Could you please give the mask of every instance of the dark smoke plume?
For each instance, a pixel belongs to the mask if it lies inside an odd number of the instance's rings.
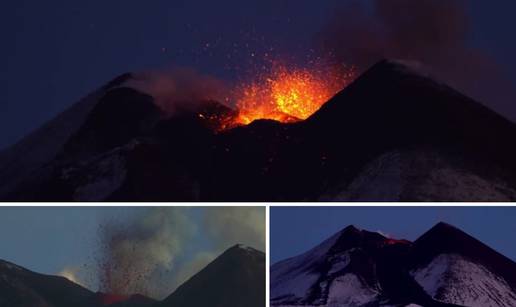
[[[516,119],[514,84],[504,75],[500,66],[484,51],[470,45],[469,36],[473,31],[468,13],[469,2],[465,0],[374,0],[370,1],[352,1],[336,11],[330,21],[317,37],[317,42],[325,52],[331,52],[343,63],[356,65],[360,73],[380,60],[386,58],[402,59],[422,63],[428,72],[468,95],[486,104],[511,118]]]

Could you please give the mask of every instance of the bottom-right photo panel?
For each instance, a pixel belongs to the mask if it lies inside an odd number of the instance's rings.
[[[319,306],[479,306],[516,306],[516,207],[354,207],[350,206],[334,207],[279,207],[271,206],[270,214],[270,306]]]

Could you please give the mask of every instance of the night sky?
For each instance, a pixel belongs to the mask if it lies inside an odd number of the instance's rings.
[[[5,62],[0,71],[1,110],[0,115],[0,148],[10,145],[107,81],[124,72],[167,67],[173,65],[188,66],[224,79],[233,79],[238,76],[235,66],[248,64],[252,53],[273,46],[275,54],[285,54],[302,59],[313,46],[314,36],[325,23],[336,6],[347,1],[270,0],[260,1],[201,1],[197,0],[109,1],[56,1],[17,0],[0,3],[2,44],[0,56]],[[469,43],[480,48],[494,58],[504,73],[510,75],[511,84],[516,84],[516,43],[513,32],[516,1],[491,2],[483,0],[470,0],[467,11],[473,25],[469,35]],[[232,52],[232,58],[228,60],[227,55]]]
[[[352,225],[370,231],[379,231],[393,238],[415,240],[425,232],[439,222],[445,222],[455,226],[476,238],[511,259],[516,261],[516,247],[514,243],[516,211],[516,207],[350,207],[270,207],[270,242],[271,264],[302,253],[307,251],[347,226]]]

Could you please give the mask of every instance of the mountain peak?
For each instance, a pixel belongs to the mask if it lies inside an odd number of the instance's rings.
[[[383,66],[389,66],[392,70],[406,74],[417,75],[423,77],[428,77],[430,73],[429,72],[430,69],[421,62],[415,60],[399,59],[385,59],[381,61],[376,65]]]
[[[229,253],[233,254],[234,253],[258,253],[262,254],[264,253],[252,247],[242,244],[238,243],[227,249],[223,254]]]
[[[341,234],[350,233],[359,233],[363,230],[359,228],[352,224],[351,224],[347,226],[340,231]]]
[[[461,231],[461,230],[454,226],[445,222],[441,221],[433,226],[432,229],[439,229],[452,231],[452,230],[456,231],[455,230]]]
[[[256,249],[246,245],[240,243],[235,245],[231,248],[237,248],[235,249],[243,250],[247,252],[260,252],[260,251]]]
[[[256,307],[263,306],[263,296],[265,292],[265,258],[263,253],[254,249],[241,244],[236,244],[224,252],[200,271],[176,289],[177,290],[164,300],[159,306],[167,307],[172,306],[177,307],[190,306],[188,307],[207,306],[231,306],[240,307],[247,306]],[[242,290],[234,292],[237,288]]]
[[[419,238],[418,240],[427,238],[432,237],[436,237],[436,239],[450,240],[451,239],[456,240],[460,240],[464,237],[471,237],[463,231],[456,227],[450,224],[441,221],[436,224]]]

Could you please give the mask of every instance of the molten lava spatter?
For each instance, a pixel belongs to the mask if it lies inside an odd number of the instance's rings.
[[[130,298],[129,296],[112,294],[107,293],[97,292],[96,295],[98,302],[103,305],[106,306],[126,301]]]
[[[343,72],[342,67],[337,68],[333,65],[320,63],[310,68],[304,68],[290,67],[284,64],[274,63],[269,71],[260,75],[254,80],[237,87],[236,96],[238,113],[237,124],[248,124],[257,119],[270,119],[282,122],[291,122],[306,119],[315,112],[328,100],[349,83],[354,76],[354,69],[350,68]]]

